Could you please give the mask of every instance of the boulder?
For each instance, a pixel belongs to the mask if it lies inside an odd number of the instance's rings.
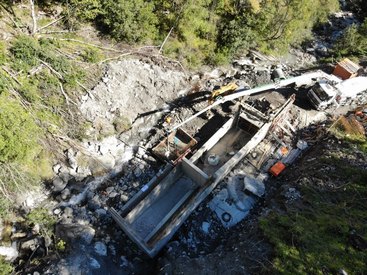
[[[86,244],[90,244],[92,241],[95,235],[95,230],[91,227],[86,225],[76,224],[57,224],[56,227],[56,234],[57,238],[64,240],[67,244],[73,245],[77,245],[78,242],[82,242]]]
[[[66,182],[60,177],[58,176],[53,179],[53,187],[54,185],[53,191],[55,192],[59,192],[61,191],[66,187],[67,183],[68,182]]]
[[[107,248],[105,244],[101,242],[96,242],[94,246],[95,253],[101,256],[107,256]]]
[[[78,152],[76,154],[72,148],[69,148],[66,152],[66,154],[68,161],[69,166],[74,169],[77,167],[77,161],[76,156]]]
[[[61,192],[61,199],[63,200],[67,200],[70,196],[71,194],[70,189],[66,188]]]
[[[18,252],[16,248],[14,247],[0,246],[0,255],[6,258],[4,259],[8,261],[13,261],[17,258],[19,253]]]
[[[34,238],[26,241],[25,241],[21,243],[20,248],[22,250],[26,250],[35,251],[41,244],[41,239],[37,237]]]
[[[262,180],[258,179],[248,176],[246,176],[244,180],[245,186],[245,190],[247,190],[255,195],[259,197],[261,197],[264,195],[265,191],[265,186]]]
[[[60,171],[61,167],[62,166],[58,163],[56,164],[52,167],[54,173],[58,175]]]

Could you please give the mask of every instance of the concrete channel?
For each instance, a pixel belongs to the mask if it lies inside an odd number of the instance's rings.
[[[200,148],[187,160],[185,152],[182,152],[183,156],[177,160],[168,159],[165,168],[149,182],[125,205],[120,213],[113,208],[109,210],[115,220],[127,235],[145,252],[151,257],[155,256],[165,245],[189,216],[196,208],[243,158],[264,139],[275,122],[282,118],[294,101],[294,97],[290,98],[271,119],[262,114],[258,116],[251,113],[243,107],[234,115]],[[171,134],[167,139],[174,140]],[[189,139],[184,144],[191,143]],[[160,148],[164,147],[161,142]]]

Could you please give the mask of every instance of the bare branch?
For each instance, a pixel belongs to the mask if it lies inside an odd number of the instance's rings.
[[[85,86],[78,81],[76,81],[79,86],[84,89],[90,98],[93,99],[94,97],[93,96]]]
[[[161,53],[165,44],[166,43],[174,28],[175,27],[172,27],[167,35],[164,40],[162,44],[159,49],[160,54]]]
[[[21,85],[21,84],[14,74],[12,72],[11,73],[9,69],[4,66],[0,67],[14,80],[17,84]]]
[[[61,82],[59,82],[59,84],[61,92],[65,98],[67,105],[70,105],[70,102],[77,106],[78,104],[74,102],[74,101],[69,98],[69,97],[65,92],[63,86]]]
[[[48,68],[49,68],[51,72],[55,74],[60,80],[63,80],[64,79],[62,75],[53,68],[52,67],[50,64],[40,59],[37,59]]]
[[[52,39],[57,39],[61,41],[67,41],[74,42],[89,46],[97,48],[104,50],[111,51],[119,53],[126,53],[123,51],[111,48],[109,48],[97,45],[90,43],[75,39],[63,38],[49,38]]]
[[[113,57],[105,59],[97,63],[101,64],[109,61],[121,59],[120,58],[130,55],[137,54],[140,52],[127,52],[129,53],[124,53],[120,55]]]
[[[30,34],[34,35],[37,31],[37,21],[35,11],[34,0],[29,0],[30,4],[31,11],[32,21],[33,19],[33,24],[32,33]]]
[[[58,18],[53,21],[49,23],[44,26],[41,27],[36,30],[36,32],[39,32],[44,29],[55,24],[61,20],[65,18],[65,16],[61,16],[63,17]]]

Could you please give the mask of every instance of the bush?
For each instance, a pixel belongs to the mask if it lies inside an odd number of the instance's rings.
[[[12,274],[12,273],[14,269],[12,265],[4,260],[2,256],[0,256],[0,275],[7,275]]]
[[[96,63],[100,61],[101,59],[101,55],[98,50],[92,48],[88,48],[86,49],[85,49],[81,55],[81,56],[85,62]]]
[[[91,21],[95,19],[101,12],[101,1],[99,0],[70,0],[68,1],[69,9],[69,13],[71,13],[71,15],[79,20],[86,21]]]
[[[28,226],[32,226],[36,224],[39,224],[43,231],[44,229],[48,235],[51,235],[53,231],[53,228],[56,222],[56,218],[55,217],[48,213],[47,209],[43,208],[37,208],[35,209],[34,209],[28,214],[26,218]]]
[[[227,9],[221,17],[220,31],[218,38],[219,48],[225,48],[231,54],[235,53],[242,49],[247,49],[254,46],[259,48],[263,51],[275,54],[280,54],[286,51],[290,45],[298,44],[311,35],[312,27],[316,24],[327,19],[327,15],[338,8],[338,0],[326,1],[321,0],[313,1],[296,0],[292,1],[280,0],[266,0],[264,1],[256,1],[244,2],[231,9]]]
[[[211,11],[211,1],[201,0],[201,1],[182,3],[178,8],[173,1],[168,7],[169,12],[161,19],[161,26],[166,26],[170,28],[164,31],[165,36],[173,25],[174,27],[173,33],[169,39],[164,49],[165,53],[184,62],[188,66],[194,68],[199,66],[206,62],[213,61],[216,47],[217,29],[217,22],[219,18],[215,13]],[[215,5],[214,6],[213,10],[215,10]]]
[[[13,68],[18,71],[22,71],[27,72],[33,67],[39,64],[38,58],[41,51],[41,48],[37,40],[29,36],[22,35],[13,40],[10,48],[10,52],[15,59],[13,63]]]
[[[37,143],[37,141],[42,131],[35,123],[32,117],[20,106],[18,102],[9,98],[4,95],[0,95],[0,162],[12,162],[16,161],[21,162],[25,162],[34,156],[39,151],[40,147]]]

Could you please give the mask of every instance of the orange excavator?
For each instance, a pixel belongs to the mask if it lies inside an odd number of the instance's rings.
[[[212,92],[209,100],[209,104],[211,104],[216,100],[221,98],[221,97],[232,93],[239,88],[237,84],[233,82],[226,85],[219,88],[220,89],[213,90],[213,92]]]

